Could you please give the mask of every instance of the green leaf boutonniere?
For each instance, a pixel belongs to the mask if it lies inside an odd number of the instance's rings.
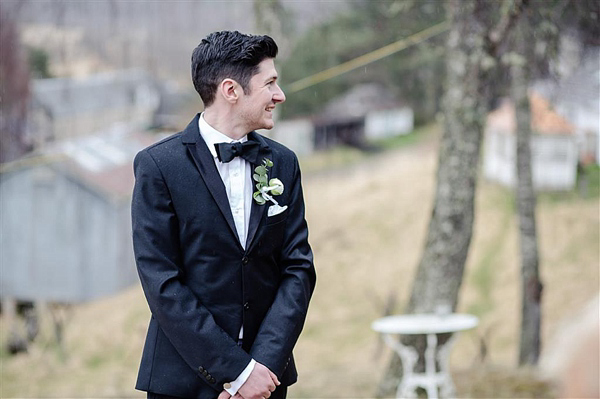
[[[284,185],[279,179],[273,178],[269,180],[268,175],[268,170],[273,166],[273,162],[270,160],[265,158],[260,166],[256,167],[252,178],[257,182],[256,186],[257,190],[253,195],[254,200],[260,205],[264,205],[267,201],[271,201],[275,205],[279,206],[276,200],[274,200],[272,196],[281,195],[284,191]]]

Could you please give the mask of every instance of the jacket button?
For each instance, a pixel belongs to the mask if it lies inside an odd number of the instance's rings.
[[[250,309],[250,305],[249,302],[246,302],[243,306],[244,310],[248,310]]]
[[[217,383],[216,382],[215,378],[211,377],[209,381],[211,382],[209,383],[215,384],[213,383]]]
[[[199,372],[202,373],[206,370],[201,366],[199,366],[198,369]]]
[[[249,261],[249,258],[246,256],[245,255],[242,259],[242,263],[243,265],[247,265]]]

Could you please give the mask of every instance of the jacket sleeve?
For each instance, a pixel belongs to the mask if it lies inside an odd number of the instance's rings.
[[[218,391],[223,390],[223,383],[234,380],[251,361],[251,357],[241,349],[231,337],[217,325],[212,315],[199,301],[192,291],[187,287],[183,278],[182,257],[180,248],[178,220],[167,185],[156,162],[148,150],[142,150],[134,160],[135,183],[132,200],[132,221],[134,252],[140,280],[150,309],[160,327],[179,354],[198,376]]]
[[[292,182],[290,199],[279,265],[282,272],[282,279],[273,303],[261,325],[250,352],[253,358],[266,366],[280,378],[288,364],[293,349],[298,339],[304,324],[309,304],[316,282],[316,275],[313,263],[313,255],[308,240],[308,229],[306,221],[300,171],[297,158],[293,155],[293,165],[294,169]]]

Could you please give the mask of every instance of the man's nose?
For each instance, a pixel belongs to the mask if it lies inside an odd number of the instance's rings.
[[[276,103],[281,103],[285,101],[286,99],[286,97],[282,89],[277,85],[277,89],[273,96],[273,101]]]

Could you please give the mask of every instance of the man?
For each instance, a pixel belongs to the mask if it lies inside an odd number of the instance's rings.
[[[136,388],[148,392],[148,398],[246,399],[267,398],[285,398],[287,387],[296,381],[297,376],[292,351],[302,329],[316,279],[305,217],[300,172],[296,156],[283,146],[258,134],[253,130],[273,127],[273,109],[286,98],[277,83],[277,74],[273,61],[277,53],[277,46],[271,37],[246,35],[236,32],[215,32],[204,38],[192,54],[192,78],[205,106],[204,112],[194,118],[185,130],[141,151],[134,162],[136,180],[132,201],[133,243],[139,275],[152,315],[141,362]]]

